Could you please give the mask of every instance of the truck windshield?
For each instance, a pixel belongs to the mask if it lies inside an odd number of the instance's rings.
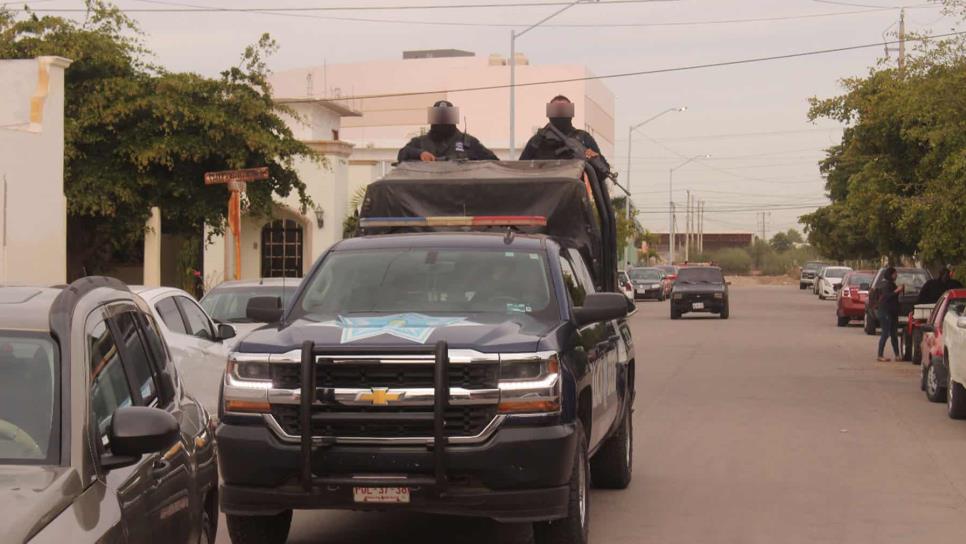
[[[657,281],[663,279],[663,274],[661,271],[653,269],[632,269],[629,273],[630,277],[635,280],[648,280]]]
[[[314,275],[305,281],[309,283],[295,311],[313,319],[322,319],[355,314],[398,312],[473,314],[529,315],[539,319],[559,317],[545,259],[540,253],[520,251],[456,250],[415,248],[396,250],[357,250],[336,252],[328,256]]]
[[[0,465],[13,464],[57,464],[60,425],[58,404],[60,374],[56,349],[51,338],[45,334],[14,331],[0,331]]]
[[[679,270],[677,281],[683,284],[694,283],[704,283],[723,284],[724,280],[720,269],[714,268],[683,268]]]

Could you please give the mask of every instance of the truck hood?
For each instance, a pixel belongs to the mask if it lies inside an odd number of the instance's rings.
[[[451,349],[472,349],[482,352],[515,352],[536,351],[542,337],[559,324],[544,323],[524,314],[517,316],[490,314],[478,314],[465,317],[408,313],[393,314],[340,316],[327,320],[299,319],[280,328],[271,327],[254,331],[241,341],[236,350],[242,352],[281,353],[300,348],[305,341],[313,341],[317,348],[340,346],[378,347],[388,349],[418,345],[432,345],[441,340],[447,341]]]
[[[22,542],[33,536],[64,510],[82,490],[80,479],[76,472],[66,467],[51,467],[16,465],[0,465],[0,508],[4,513],[5,519],[3,532],[5,542]]]

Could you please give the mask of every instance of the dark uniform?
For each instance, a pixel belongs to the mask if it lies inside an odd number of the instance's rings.
[[[520,160],[584,159],[586,157],[574,157],[572,152],[548,126],[540,130],[530,139],[521,153]],[[606,178],[610,171],[610,166],[601,153],[598,145],[593,136],[584,131],[562,123],[555,125],[564,135],[574,138],[587,148],[598,154],[599,158],[596,162],[597,175],[601,179]]]
[[[398,152],[398,161],[419,161],[421,152],[429,152],[438,159],[455,160],[461,159],[474,160],[498,160],[497,156],[474,137],[463,133],[453,126],[451,131],[439,130],[434,126],[429,133],[414,138]]]

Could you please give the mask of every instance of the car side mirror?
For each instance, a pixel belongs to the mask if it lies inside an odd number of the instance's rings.
[[[725,285],[729,286],[733,283],[731,281],[727,281],[726,280]]]
[[[637,310],[636,302],[626,297],[625,297],[627,304],[627,315],[629,316],[634,314]]]
[[[246,308],[246,317],[254,322],[269,323],[275,323],[280,321],[283,311],[281,297],[263,296],[261,297],[252,297],[248,302]]]
[[[839,284],[835,284],[833,287],[834,290],[839,290],[842,288],[842,284],[840,282]]]
[[[224,323],[218,323],[217,326],[217,339],[221,341],[233,338],[237,335],[237,331],[232,325]]]
[[[578,326],[580,326],[625,317],[628,313],[628,308],[627,299],[623,294],[617,293],[594,293],[586,296],[582,306],[573,308],[573,314]]]
[[[109,431],[110,453],[102,456],[101,464],[105,471],[132,465],[138,462],[142,455],[161,452],[176,444],[180,436],[179,424],[173,415],[162,409],[152,407],[129,406],[116,409],[113,415]]]
[[[862,291],[869,291],[871,287],[872,286],[868,283],[862,283],[861,285],[860,283],[859,290]]]

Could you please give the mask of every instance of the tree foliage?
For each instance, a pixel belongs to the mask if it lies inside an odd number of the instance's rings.
[[[299,157],[322,161],[313,151],[295,138],[279,114],[291,112],[273,102],[264,58],[275,50],[275,43],[267,34],[245,50],[238,65],[224,70],[218,78],[169,71],[149,63],[150,53],[143,47],[137,27],[120,10],[100,0],[87,0],[88,13],[83,22],[29,13],[19,18],[0,10],[0,58],[29,58],[44,55],[62,56],[73,60],[65,75],[65,190],[68,208],[68,240],[71,274],[101,271],[115,251],[135,246],[143,239],[144,225],[152,205],[161,207],[164,232],[197,237],[205,223],[219,232],[226,222],[227,192],[224,187],[203,185],[204,172],[267,165],[271,180],[249,184],[245,201],[247,214],[270,215],[275,194],[284,197],[295,191],[303,207],[311,204],[293,163]]]
[[[627,197],[612,197],[612,203],[617,220],[617,252],[622,260],[627,246],[628,240],[632,240],[635,248],[635,255],[639,255],[641,243],[645,240],[645,231],[638,221],[638,211],[631,201],[630,216],[628,220],[626,211]]]
[[[845,94],[837,97],[811,100],[810,119],[826,118],[846,124],[841,143],[829,148],[820,166],[832,204],[802,217],[810,241],[824,256],[839,260],[861,258],[916,256],[928,262],[958,262],[966,259],[966,152],[966,93],[966,48],[960,39],[923,44],[911,56],[904,70],[880,65],[866,76],[844,80]],[[946,2],[949,9],[962,9],[966,2]]]

